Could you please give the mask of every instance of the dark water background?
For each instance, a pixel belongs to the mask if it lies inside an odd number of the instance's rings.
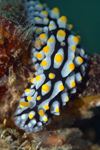
[[[81,44],[85,51],[87,51],[92,54],[95,53],[100,53],[100,0],[83,0],[85,1],[79,0],[41,0],[42,3],[47,3],[48,7],[52,9],[54,7],[58,7],[60,10],[60,15],[65,15],[67,18],[69,22],[69,23],[73,24],[74,27],[73,30],[74,31],[81,36]]]

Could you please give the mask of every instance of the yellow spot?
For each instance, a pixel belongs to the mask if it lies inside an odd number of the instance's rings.
[[[49,49],[49,46],[45,46],[43,49],[43,51],[44,53],[48,53]]]
[[[48,120],[47,116],[44,120],[46,123]]]
[[[53,27],[55,25],[51,24],[50,23],[49,27]]]
[[[66,102],[70,101],[69,100],[69,98],[67,96]]]
[[[71,84],[72,87],[75,87],[76,84],[75,81],[72,81]]]
[[[76,36],[72,39],[77,43],[79,42],[79,40]]]
[[[75,51],[77,49],[75,48],[77,47],[73,46],[70,48]]]
[[[55,112],[56,110],[56,113],[59,113],[59,108],[56,108]]]
[[[44,116],[44,112],[41,108],[41,110],[39,110],[39,114],[42,118]]]
[[[66,16],[62,16],[61,15],[60,20],[63,21],[67,22],[67,20]]]
[[[62,55],[58,54],[56,54],[55,59],[56,62],[59,63],[63,61],[63,59]]]
[[[48,110],[50,108],[48,107],[50,106],[46,105],[44,106],[45,110]]]
[[[70,69],[73,70],[75,69],[75,65],[72,63],[70,63],[69,66]]]
[[[30,89],[26,89],[25,92],[28,93],[30,92]]]
[[[47,64],[47,63],[44,59],[41,63],[42,66],[46,66]]]
[[[83,59],[80,57],[78,57],[78,61],[81,63],[83,63]]]
[[[41,59],[42,58],[42,54],[40,53],[39,52],[36,56],[36,57]]]
[[[73,25],[71,24],[69,24],[70,29],[74,28],[73,27]]]
[[[37,22],[39,20],[41,19],[38,17],[36,17]]]
[[[58,8],[56,7],[52,9],[54,12],[59,14],[60,13]]]
[[[37,6],[42,7],[42,4],[37,4]]]
[[[43,12],[42,10],[42,13],[47,15],[48,13],[48,12],[44,10]]]
[[[39,96],[38,95],[37,100],[40,100],[42,98]]]
[[[53,38],[49,38],[48,41],[48,42],[53,43],[54,41],[54,39]]]
[[[82,77],[80,77],[80,80],[82,80]]]
[[[30,82],[33,83],[34,82],[34,78],[31,78]]]
[[[43,84],[45,85],[42,85],[42,89],[44,92],[48,92],[49,90],[49,86],[47,84]]]
[[[41,28],[37,28],[36,31],[39,32],[41,31]]]
[[[30,101],[32,97],[30,95],[29,97],[28,95],[27,100]]]
[[[34,56],[36,56],[36,53],[33,53]]]
[[[48,21],[50,19],[46,18],[45,17],[45,21]]]
[[[64,86],[62,85],[63,84],[59,85],[59,88],[61,91],[64,90]]]
[[[54,79],[55,78],[55,74],[51,73],[49,73],[49,77],[50,79]]]
[[[23,107],[29,107],[30,105],[30,103],[28,102],[20,102],[21,109]]]
[[[36,81],[38,81],[42,78],[40,77],[42,76],[38,75],[35,77]]]
[[[21,106],[20,104],[20,108],[23,108],[22,104]]]
[[[31,119],[35,116],[33,114],[29,114],[29,119]]]
[[[40,35],[41,40],[42,39],[46,38],[46,33],[45,35],[44,33]]]
[[[77,35],[77,37],[80,41],[81,40],[81,36]]]
[[[66,36],[66,32],[62,30],[59,30],[57,33],[58,35],[62,37]]]

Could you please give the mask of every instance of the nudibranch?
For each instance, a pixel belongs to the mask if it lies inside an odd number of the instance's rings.
[[[15,113],[15,124],[20,128],[26,131],[31,132],[35,132],[41,130],[43,126],[49,124],[53,116],[58,116],[62,107],[66,105],[70,98],[72,94],[76,93],[78,85],[81,83],[86,73],[88,65],[88,56],[85,52],[80,46],[79,43],[80,37],[76,36],[71,33],[72,25],[67,23],[67,18],[64,16],[59,17],[59,9],[55,7],[51,10],[45,5],[40,3],[38,0],[34,0],[32,1],[28,1],[24,3],[24,7],[27,13],[28,20],[32,23],[36,25],[33,28],[34,42],[31,53],[32,62],[34,63],[35,70],[35,77],[31,79],[31,87],[26,89],[20,100],[18,107]],[[39,46],[35,46],[35,41],[38,39],[42,44]]]

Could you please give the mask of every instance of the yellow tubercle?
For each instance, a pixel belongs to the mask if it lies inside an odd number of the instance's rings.
[[[54,41],[54,39],[53,38],[49,38],[48,41],[48,42],[53,43]]]
[[[26,89],[25,92],[28,93],[30,92],[30,89]]]
[[[73,27],[73,25],[71,24],[69,24],[70,29],[74,28]]]
[[[41,108],[41,110],[39,110],[39,114],[42,118],[44,116],[44,112]]]
[[[59,85],[59,88],[61,91],[64,90],[64,86],[62,85],[63,84]]]
[[[44,120],[46,123],[48,120],[47,116]]]
[[[27,99],[29,101],[33,98],[30,96],[28,96]]]
[[[33,83],[34,82],[34,78],[31,78],[30,82]]]
[[[33,119],[34,115],[33,114],[29,114],[29,119]]]
[[[55,59],[56,62],[59,63],[63,61],[63,59],[62,55],[58,54],[56,54]]]
[[[79,41],[78,37],[75,36],[73,39],[77,44]]]
[[[39,21],[41,19],[38,17],[36,17],[36,20]]]
[[[55,78],[55,74],[51,73],[49,73],[49,77],[50,79],[54,79]]]
[[[40,77],[42,76],[38,75],[35,77],[36,81],[38,81],[42,78]]]
[[[69,98],[67,96],[66,102],[70,101],[69,100]]]
[[[70,63],[69,66],[70,69],[73,70],[75,69],[75,65],[72,63]]]
[[[50,108],[48,107],[50,106],[46,105],[44,106],[45,110],[48,110]]]
[[[46,38],[46,34],[42,33],[40,36],[41,40],[42,39]]]
[[[67,20],[66,16],[62,16],[61,15],[60,20],[63,21],[67,22]]]
[[[49,51],[49,46],[45,46],[43,49],[43,51],[44,53],[48,53]]]
[[[77,49],[75,48],[77,47],[73,46],[70,48],[75,51]]]
[[[28,102],[20,102],[20,106],[21,108],[24,107],[29,107],[30,105],[30,103]]]
[[[52,9],[54,12],[59,14],[60,12],[58,8],[56,7]]]
[[[46,66],[47,64],[47,63],[44,59],[41,63],[42,66]]]
[[[45,21],[49,21],[49,19],[47,18],[45,18]]]
[[[47,15],[49,13],[47,11],[43,10],[42,13]]]
[[[41,28],[37,28],[36,31],[39,32],[41,31]]]
[[[59,108],[56,108],[55,112],[56,110],[56,113],[59,113],[60,109],[59,111]]]
[[[37,100],[40,100],[42,98],[39,96],[38,95]]]
[[[79,40],[80,41],[81,40],[81,36],[79,35],[77,35],[77,37]]]
[[[42,7],[42,4],[37,4],[37,6]]]
[[[80,57],[78,57],[78,61],[81,63],[83,63],[83,59]]]
[[[59,30],[57,33],[58,35],[62,37],[66,36],[66,32],[62,30]]]
[[[50,23],[49,27],[53,27],[55,25],[51,24]]]
[[[40,53],[39,53],[35,56],[40,59],[42,58],[42,54]]]
[[[42,85],[42,89],[44,92],[48,92],[49,90],[49,86],[47,84],[43,84],[45,85]]]
[[[71,84],[72,87],[75,87],[76,85],[75,81],[72,81]]]
[[[80,82],[82,79],[82,77],[80,77]]]

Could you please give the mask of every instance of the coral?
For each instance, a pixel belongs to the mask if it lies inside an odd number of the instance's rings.
[[[15,110],[14,107],[11,109],[13,101],[17,98],[20,98],[20,95],[24,88],[28,85],[28,81],[30,80],[30,77],[34,75],[34,69],[32,69],[32,65],[29,61],[30,49],[30,45],[32,42],[32,27],[28,22],[26,17],[25,16],[25,10],[24,10],[22,5],[18,2],[9,1],[5,1],[0,3],[0,116],[3,115],[0,119],[0,121],[3,121],[3,119],[11,117],[10,112]],[[21,82],[20,86],[16,86]]]

